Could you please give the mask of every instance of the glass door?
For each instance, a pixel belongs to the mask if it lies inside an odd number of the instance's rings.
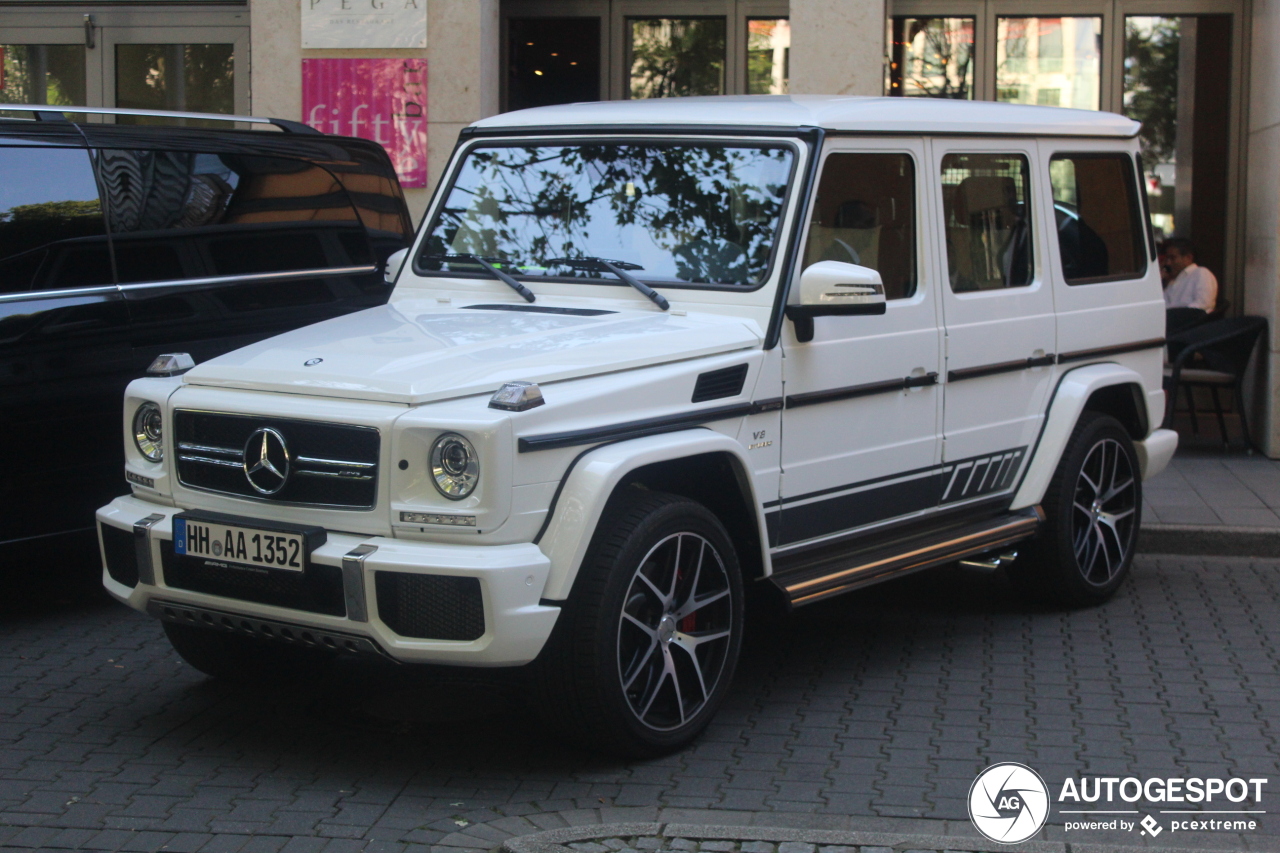
[[[248,29],[241,27],[148,27],[103,29],[101,49],[105,80],[111,82],[104,92],[105,105],[126,108],[182,111],[221,114],[248,113]],[[116,123],[160,123],[159,119],[120,116]],[[185,124],[217,126],[222,123],[185,120]]]
[[[53,9],[37,11],[19,7],[0,9],[0,103],[159,109],[227,114],[249,112],[248,71],[249,31],[246,13],[147,12],[147,26],[137,26],[137,17],[118,10],[89,13]],[[118,117],[119,123],[137,123],[148,119]]]

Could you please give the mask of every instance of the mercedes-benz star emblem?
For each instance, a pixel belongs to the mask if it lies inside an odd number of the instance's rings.
[[[290,454],[284,438],[277,430],[267,427],[263,427],[254,431],[246,443],[243,452],[243,468],[249,484],[259,493],[265,495],[273,495],[279,492],[287,482],[290,472]]]

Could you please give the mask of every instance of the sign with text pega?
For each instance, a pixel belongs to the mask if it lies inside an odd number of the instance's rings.
[[[425,48],[427,43],[426,0],[301,0],[301,33],[303,49],[324,48]]]
[[[387,149],[402,186],[406,188],[426,187],[427,61],[420,59],[303,59],[303,122],[326,133],[353,136],[374,140]]]

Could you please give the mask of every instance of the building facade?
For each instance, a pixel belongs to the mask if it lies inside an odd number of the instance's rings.
[[[0,4],[0,102],[155,108],[278,116],[384,141],[378,114],[315,103],[321,59],[398,60],[407,73],[425,70],[425,86],[410,98],[425,134],[413,137],[422,177],[406,181],[411,210],[422,212],[463,127],[476,119],[511,109],[571,101],[711,94],[825,93],[995,100],[1121,112],[1144,121],[1143,144],[1152,224],[1159,235],[1191,237],[1203,263],[1218,276],[1229,312],[1267,316],[1272,328],[1250,393],[1259,439],[1268,454],[1280,457],[1280,246],[1280,96],[1271,82],[1280,79],[1280,0],[941,0],[279,0],[83,3],[55,0],[3,0]],[[326,46],[359,43],[360,16],[394,12],[422,22],[425,32],[371,47]],[[324,3],[349,16],[347,34],[325,40],[303,35],[305,16]]]

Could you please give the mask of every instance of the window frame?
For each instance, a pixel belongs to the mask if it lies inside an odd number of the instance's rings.
[[[1066,276],[1059,237],[1054,240],[1057,245],[1057,267],[1055,272],[1067,286],[1073,287],[1114,282],[1139,280],[1145,278],[1149,267],[1148,253],[1154,249],[1154,242],[1148,244],[1149,217],[1146,213],[1145,192],[1138,193],[1138,177],[1134,170],[1135,158],[1128,151],[1097,149],[1091,151],[1080,149],[1062,149],[1052,151],[1044,160],[1045,178],[1049,187],[1048,200],[1051,206],[1056,204],[1050,168],[1055,159],[1096,159],[1107,158],[1119,160],[1128,165],[1121,172],[1128,177],[1125,182],[1130,214],[1130,226],[1133,237],[1135,255],[1140,262],[1136,271],[1071,279]],[[1057,233],[1055,216],[1054,223],[1055,238]]]

